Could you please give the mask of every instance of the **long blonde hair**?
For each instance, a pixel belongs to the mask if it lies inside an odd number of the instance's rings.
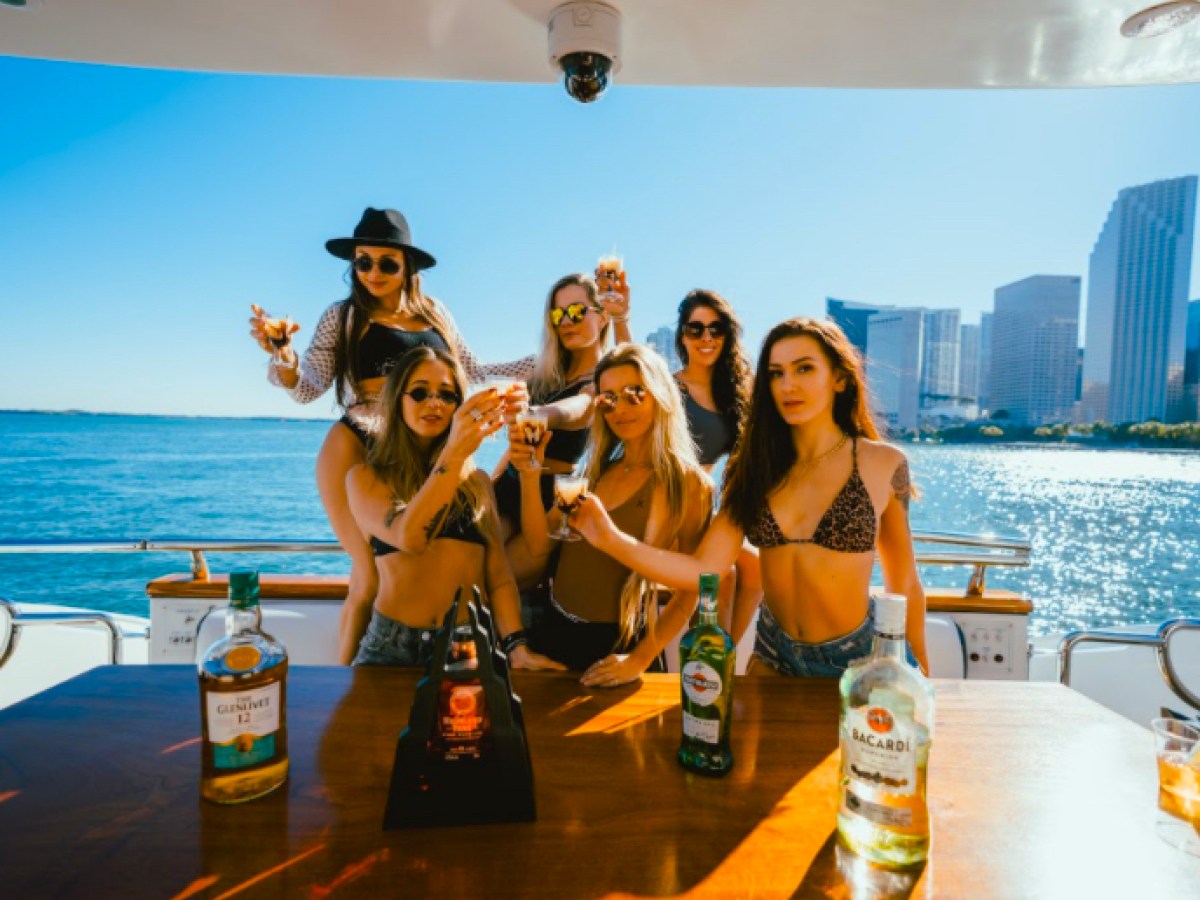
[[[440,362],[450,370],[456,391],[463,398],[468,382],[456,358],[442,350],[419,346],[406,352],[388,375],[381,397],[385,419],[382,432],[369,450],[367,463],[379,481],[391,490],[397,510],[408,504],[428,479],[437,458],[448,437],[450,428],[440,435],[427,450],[421,447],[414,433],[404,420],[402,410],[403,396],[412,373],[424,362]],[[453,500],[433,524],[433,535],[451,518],[474,523],[485,537],[490,537],[490,520],[486,514],[487,502],[481,487],[469,478],[459,484]]]
[[[665,489],[667,513],[659,533],[643,535],[647,544],[668,548],[677,542],[686,506],[698,503],[705,514],[705,526],[712,509],[712,486],[698,461],[696,447],[689,431],[684,404],[677,385],[662,357],[651,349],[635,344],[622,344],[605,354],[595,368],[594,382],[598,394],[601,376],[607,371],[620,366],[634,366],[642,383],[656,404],[650,435],[650,465],[653,476]],[[650,628],[657,615],[654,586],[649,580],[632,572],[621,592],[619,622],[622,644],[627,646],[643,628]],[[623,460],[625,449],[602,415],[594,415],[592,423],[588,454],[583,463],[583,472],[592,490],[609,468]]]
[[[564,288],[574,285],[582,287],[587,295],[587,304],[597,308],[597,285],[590,275],[575,273],[560,278],[549,290],[543,310],[543,327],[540,350],[534,365],[534,371],[529,380],[530,395],[534,402],[542,402],[566,386],[566,377],[572,361],[570,352],[564,349],[559,338],[557,329],[549,319],[557,293]],[[612,323],[606,318],[599,340],[601,348],[606,347]]]

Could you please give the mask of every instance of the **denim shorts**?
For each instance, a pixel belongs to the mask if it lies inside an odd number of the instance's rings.
[[[850,633],[828,641],[809,643],[797,640],[788,635],[777,622],[764,601],[760,608],[753,654],[765,664],[780,674],[797,677],[839,677],[852,662],[871,653],[874,633],[873,624],[873,601],[864,621]]]
[[[396,621],[374,610],[372,616],[352,663],[356,666],[394,666],[427,667],[432,657],[435,628],[415,628]]]

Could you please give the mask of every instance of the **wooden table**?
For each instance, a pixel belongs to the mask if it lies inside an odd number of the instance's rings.
[[[1150,733],[1058,685],[939,681],[936,736],[929,775],[935,837],[929,865],[916,877],[857,870],[835,844],[836,684],[819,680],[738,679],[735,698],[735,769],[723,780],[686,774],[674,761],[680,732],[677,679],[662,675],[613,691],[583,690],[572,676],[517,673],[534,763],[539,820],[532,824],[385,832],[380,827],[396,738],[406,721],[415,675],[404,671],[294,668],[289,679],[289,720],[292,774],[288,788],[253,803],[224,808],[199,800],[198,703],[195,673],[190,667],[101,667],[0,713],[0,896],[178,897],[329,896],[673,896],[878,896],[886,890],[940,897],[1188,897],[1200,895],[1200,863],[1156,837],[1156,778]]]

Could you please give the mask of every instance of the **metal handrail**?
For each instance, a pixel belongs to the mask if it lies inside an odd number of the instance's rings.
[[[1094,643],[1148,647],[1154,650],[1163,679],[1175,694],[1196,709],[1200,709],[1200,697],[1187,688],[1179,677],[1170,658],[1169,643],[1174,634],[1181,631],[1200,631],[1200,618],[1178,618],[1164,621],[1154,634],[1117,632],[1098,630],[1084,630],[1069,632],[1060,640],[1058,649],[1059,679],[1063,685],[1070,687],[1072,656],[1076,647],[1084,643]]]
[[[213,552],[246,553],[341,553],[341,546],[333,540],[290,540],[144,539],[137,540],[97,541],[93,540],[63,541],[0,542],[0,554],[160,552],[186,552],[190,554],[192,577],[200,581],[208,581],[210,573],[204,554]],[[1028,567],[1031,545],[1025,540],[988,536],[933,532],[913,532],[914,542],[995,551],[990,553],[939,551],[918,551],[915,556],[917,564],[936,565],[965,565],[974,567],[967,591],[968,595],[981,596],[985,587],[986,569],[991,566],[1010,567]]]
[[[77,625],[102,627],[109,632],[109,664],[121,664],[123,658],[122,643],[124,632],[115,617],[107,613],[95,611],[77,612],[37,611],[38,612],[22,611],[11,601],[0,598],[0,611],[10,620],[7,637],[0,649],[0,669],[5,665],[15,652],[23,629],[30,626],[49,625]]]

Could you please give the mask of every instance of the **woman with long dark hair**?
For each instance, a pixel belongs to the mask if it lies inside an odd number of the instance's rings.
[[[679,589],[694,589],[701,573],[727,571],[746,538],[761,550],[764,598],[749,672],[833,678],[870,649],[873,616],[868,589],[876,551],[880,557],[886,589],[908,597],[907,639],[915,657],[927,672],[924,592],[917,573],[907,511],[912,492],[907,461],[900,449],[882,442],[870,411],[862,361],[857,351],[836,324],[798,317],[773,327],[762,344],[745,432],[726,469],[720,511],[694,556],[652,547],[617,529],[596,495],[585,497],[570,521],[596,547],[646,577]]]
[[[434,257],[414,245],[406,219],[396,210],[367,208],[352,237],[331,239],[325,246],[333,256],[349,261],[349,297],[326,308],[315,329],[310,345],[301,357],[293,350],[290,338],[296,326],[271,319],[256,307],[250,334],[272,357],[268,380],[286,390],[298,403],[311,403],[335,385],[337,404],[345,412],[329,431],[317,458],[316,474],[320,497],[335,535],[351,561],[349,586],[340,624],[339,659],[349,664],[369,618],[378,582],[373,556],[347,505],[345,483],[347,471],[364,461],[371,441],[380,431],[383,419],[377,398],[390,369],[405,352],[419,345],[450,352],[461,361],[471,381],[481,381],[488,373],[523,378],[531,369],[532,357],[520,362],[486,367],[479,364],[462,341],[447,310],[422,290],[420,272],[435,265]],[[482,411],[490,417],[502,415],[502,405],[493,393],[494,404]]]
[[[433,637],[457,591],[479,586],[496,616],[497,629],[502,639],[521,628],[517,593],[501,540],[490,478],[473,464],[473,456],[482,441],[502,425],[485,413],[495,402],[487,390],[465,398],[466,379],[455,358],[444,350],[420,347],[405,353],[388,377],[380,399],[385,419],[381,434],[372,443],[367,462],[352,469],[346,479],[350,510],[377,560],[380,581],[369,624],[356,651],[354,664],[424,666],[432,655]],[[563,668],[520,644],[511,648],[510,660],[517,668]]]
[[[741,343],[742,326],[731,304],[718,292],[698,289],[688,293],[679,305],[674,344],[684,367],[674,375],[684,397],[689,429],[698,449],[700,464],[710,473],[718,461],[731,452],[741,437],[749,407],[753,383],[752,371]],[[757,550],[746,544],[738,555],[733,579],[722,579],[721,621],[736,642],[741,638],[761,599],[761,575]],[[733,603],[729,602],[732,587]]]

